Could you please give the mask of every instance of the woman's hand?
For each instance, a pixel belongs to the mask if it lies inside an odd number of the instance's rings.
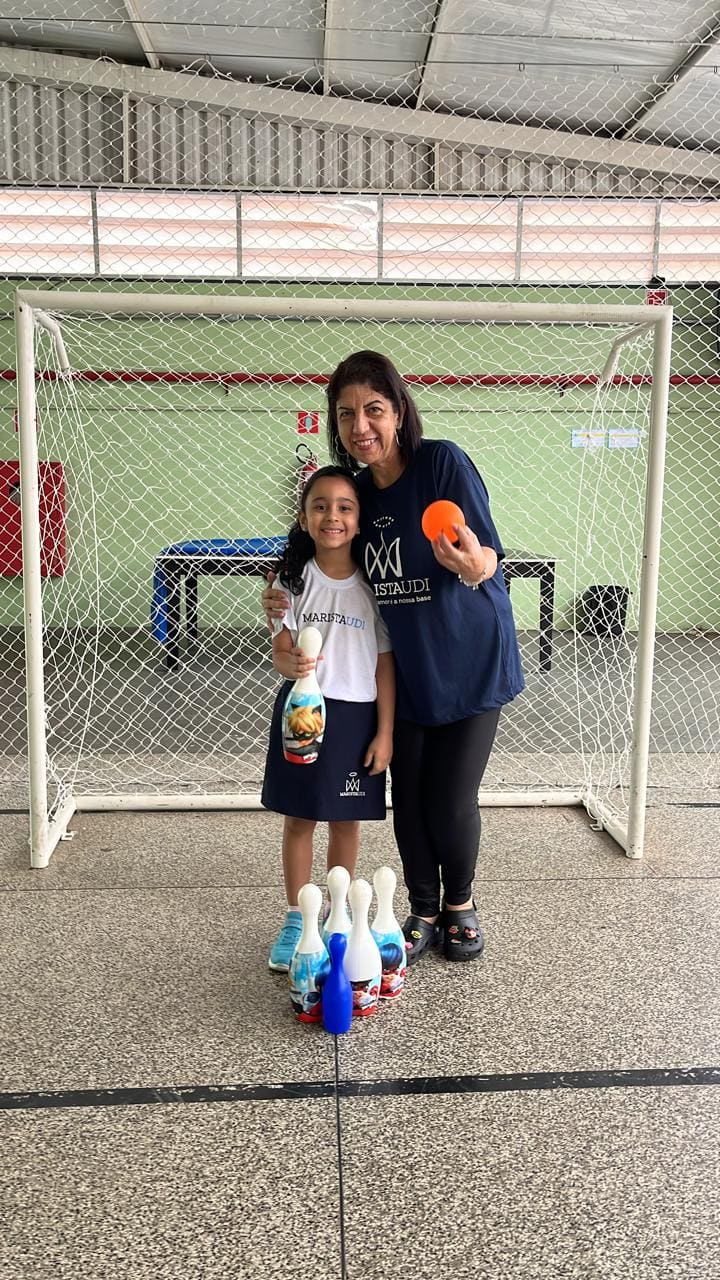
[[[387,767],[392,757],[392,734],[386,734],[378,733],[369,744],[364,760],[364,767],[369,767],[370,777],[382,773]]]
[[[267,578],[267,585],[263,590],[261,597],[261,602],[269,629],[272,633],[274,621],[283,619],[289,603],[289,597],[284,590],[273,586],[276,579],[276,574],[268,571]]]
[[[441,532],[437,539],[431,543],[432,550],[437,562],[469,583],[474,583],[492,577],[497,567],[497,556],[493,549],[482,547],[474,532],[467,525],[453,525],[459,546],[455,547],[446,534]]]

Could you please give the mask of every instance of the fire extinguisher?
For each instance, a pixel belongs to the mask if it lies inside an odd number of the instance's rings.
[[[319,459],[306,443],[300,442],[296,446],[295,453],[299,466],[297,477],[296,497],[299,506],[304,488],[308,480],[319,468]]]

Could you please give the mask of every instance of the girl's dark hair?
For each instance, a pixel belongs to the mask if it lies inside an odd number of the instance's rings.
[[[304,590],[303,569],[315,552],[315,546],[311,537],[300,525],[297,517],[288,533],[285,549],[274,569],[281,583],[293,594],[298,594]],[[334,465],[330,465],[318,469],[309,477],[303,488],[300,503],[300,511],[305,512],[308,499],[315,484],[323,477],[339,477],[345,479],[350,485],[360,502],[360,496],[356,479],[352,472],[345,467]],[[354,540],[351,549],[354,558]]]
[[[353,385],[367,385],[390,401],[400,416],[400,425],[398,429],[398,444],[403,462],[406,466],[420,446],[423,430],[419,412],[399,372],[388,358],[376,352],[366,350],[352,354],[341,362],[330,377],[327,387],[329,452],[334,461],[353,472],[360,470],[360,464],[346,451],[341,442],[338,429],[336,407],[338,398],[343,388]]]

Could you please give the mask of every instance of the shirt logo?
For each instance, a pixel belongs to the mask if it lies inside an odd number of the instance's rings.
[[[429,576],[409,578],[403,577],[403,568],[400,551],[400,535],[388,543],[385,539],[385,530],[395,522],[393,516],[380,516],[372,522],[375,529],[380,530],[380,542],[378,546],[368,542],[365,549],[365,569],[374,591],[378,605],[384,605],[406,603],[423,603],[431,600],[430,581]]]
[[[390,571],[397,578],[402,577],[402,565],[400,551],[400,539],[398,535],[388,546],[385,540],[385,535],[383,531],[392,521],[392,517],[378,517],[373,523],[381,530],[379,547],[368,542],[365,549],[365,570],[371,581],[375,575],[384,581]]]

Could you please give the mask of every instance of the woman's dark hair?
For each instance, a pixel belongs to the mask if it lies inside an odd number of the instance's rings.
[[[367,385],[390,401],[400,416],[400,425],[398,429],[398,445],[403,462],[406,466],[420,446],[423,430],[419,412],[399,372],[388,358],[376,352],[366,350],[354,353],[341,362],[330,377],[327,387],[329,452],[333,460],[353,472],[360,470],[360,464],[346,451],[341,442],[338,429],[336,408],[338,397],[343,389],[351,385]]]
[[[301,526],[297,517],[289,531],[284,552],[274,568],[282,585],[293,594],[298,594],[304,590],[303,569],[315,552],[315,545],[312,538]],[[349,469],[334,464],[320,468],[312,473],[303,487],[300,503],[300,511],[305,512],[308,499],[315,484],[321,479],[327,477],[339,477],[348,481],[360,502],[360,496],[355,476]],[[354,552],[354,541],[350,552]]]

